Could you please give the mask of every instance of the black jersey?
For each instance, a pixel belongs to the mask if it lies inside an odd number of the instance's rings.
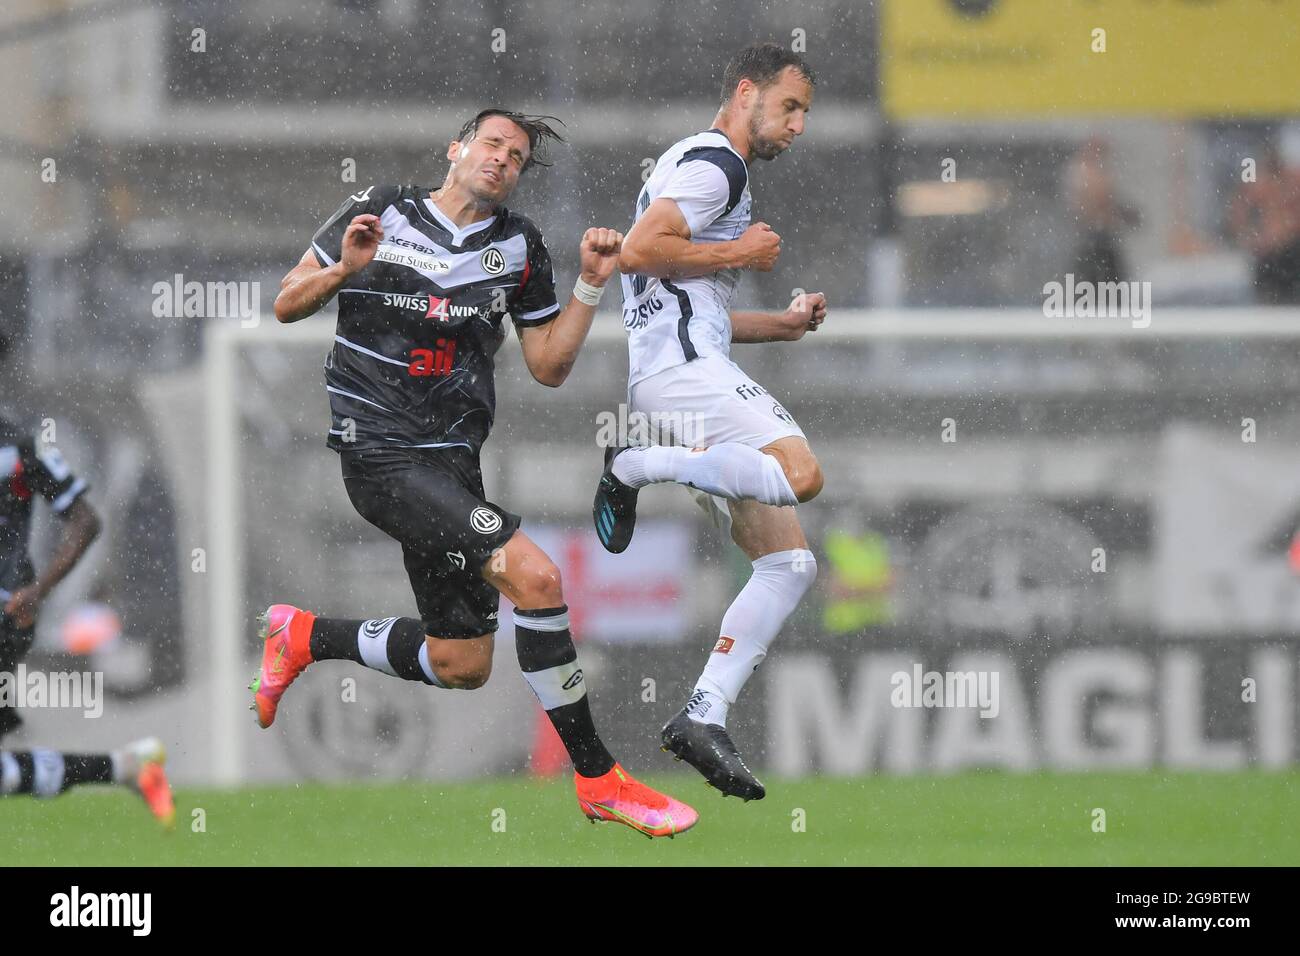
[[[0,418],[0,592],[9,593],[31,582],[35,576],[28,552],[33,497],[38,494],[49,502],[56,513],[63,514],[87,489],[86,482],[72,474],[58,450],[52,449],[38,452],[33,437],[8,420]]]
[[[559,311],[550,259],[539,229],[529,220],[502,207],[494,217],[460,229],[436,207],[426,186],[373,186],[350,197],[312,239],[312,250],[323,267],[339,261],[343,234],[355,215],[378,215],[385,235],[370,265],[350,278],[338,294],[338,318],[334,345],[324,368],[332,415],[328,444],[337,451],[391,446],[418,449],[464,447],[476,454],[489,433],[495,410],[494,357],[506,334],[502,322],[508,313],[517,326],[537,326],[551,321]]]

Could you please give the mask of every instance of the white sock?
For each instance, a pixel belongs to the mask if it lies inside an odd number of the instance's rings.
[[[817,567],[813,554],[805,548],[767,554],[753,562],[754,573],[726,612],[722,621],[720,636],[695,687],[695,694],[705,694],[701,701],[712,704],[707,711],[706,723],[718,723],[716,707],[707,695],[719,698],[725,703],[720,712],[724,723],[728,705],[735,703],[742,688],[767,655],[769,646],[816,577]]]
[[[34,749],[30,751],[33,762],[33,781],[31,793],[35,798],[46,798],[56,796],[62,792],[65,770],[65,761],[61,752],[45,749]]]
[[[713,692],[702,690],[697,688],[686,705],[686,714],[690,719],[700,723],[715,724],[725,727],[730,704],[726,699]]]
[[[751,499],[776,506],[792,506],[799,502],[776,458],[744,444],[729,442],[698,450],[677,446],[657,446],[630,448],[620,453],[614,461],[613,474],[620,481],[634,488],[657,482],[677,482],[728,499]]]
[[[11,753],[4,751],[0,751],[0,794],[8,794],[16,792],[20,784],[20,769],[18,763]]]
[[[33,797],[40,798],[57,796],[62,790],[65,768],[63,755],[59,752],[46,749],[33,748],[29,751],[32,762],[33,777],[30,792]],[[16,793],[21,785],[21,771],[18,761],[12,753],[0,750],[0,795]]]

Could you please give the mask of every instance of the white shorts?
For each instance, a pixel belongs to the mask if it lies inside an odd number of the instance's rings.
[[[806,437],[792,416],[773,395],[756,383],[732,361],[719,355],[704,355],[641,380],[629,389],[628,401],[629,413],[648,421],[653,443],[704,447],[729,442],[736,442],[760,449],[785,437]]]

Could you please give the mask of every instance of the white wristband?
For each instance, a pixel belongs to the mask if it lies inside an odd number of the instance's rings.
[[[574,297],[586,304],[594,307],[598,305],[604,293],[604,287],[599,287],[593,286],[587,283],[579,277],[576,282],[573,291]]]

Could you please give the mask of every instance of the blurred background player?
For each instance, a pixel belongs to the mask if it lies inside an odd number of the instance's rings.
[[[664,422],[684,421],[672,444],[608,450],[592,513],[602,544],[615,554],[627,548],[634,530],[637,489],[654,482],[677,482],[701,492],[701,505],[714,509],[753,565],[753,575],[723,616],[719,638],[685,708],[662,729],[663,747],[693,765],[722,793],[758,800],[766,791],[745,764],[726,730],[727,713],[784,623],[815,579],[817,566],[792,506],[815,498],[822,488],[822,473],[802,431],[780,402],[729,359],[730,343],[795,341],[824,322],[827,307],[821,293],[801,294],[784,313],[728,311],[742,269],[771,271],[780,252],[780,236],[765,222],[750,224],[749,166],[755,159],[774,160],[802,134],[813,96],[814,73],[799,55],[775,44],[756,44],[735,55],[724,72],[721,107],[711,129],[682,139],[663,153],[637,199],[634,223],[619,258],[629,352],[628,410]]]
[[[1300,168],[1290,167],[1285,163],[1278,148],[1270,144],[1265,150],[1254,180],[1241,183],[1230,206],[1228,224],[1232,235],[1252,256],[1252,282],[1257,302],[1269,305],[1292,305],[1300,303]]]
[[[34,438],[8,419],[0,418],[0,605],[0,671],[13,680],[16,667],[33,645],[37,613],[46,596],[76,565],[99,533],[101,521],[85,498],[86,482],[73,474],[57,448],[38,449]],[[0,751],[0,796],[31,794],[38,797],[54,796],[80,783],[122,784],[142,795],[156,817],[169,827],[174,821],[174,804],[164,770],[165,753],[161,741],[150,737],[109,753],[70,754],[42,748]],[[43,573],[36,575],[28,550],[34,496],[42,496],[61,520],[62,537]],[[0,738],[19,729],[23,722],[16,709],[0,700]]]
[[[364,620],[326,619],[281,603],[264,615],[264,660],[253,688],[259,724],[270,727],[283,690],[314,660],[346,659],[397,677],[444,688],[478,689],[490,676],[500,591],[515,607],[516,646],[520,667],[574,762],[579,805],[589,819],[618,821],[651,836],[671,836],[695,824],[694,810],[637,782],[614,760],[595,730],[556,565],[519,529],[520,518],[485,500],[479,456],[494,416],[494,356],[505,336],[502,319],[511,315],[529,371],[539,383],[556,388],[566,379],[590,328],[602,288],[616,266],[622,235],[610,229],[588,229],[580,242],[581,276],[563,310],[556,299],[549,252],[535,224],[504,207],[524,171],[539,162],[538,147],[557,135],[543,118],[489,108],[465,124],[446,152],[450,167],[440,188],[377,185],[349,198],[316,235],[302,260],[285,278],[274,308],[281,323],[299,321],[339,295],[337,335],[325,371],[333,418],[328,444],[340,454],[346,490],[357,512],[400,543],[422,620],[392,617]]]
[[[1121,197],[1113,167],[1109,144],[1101,136],[1092,136],[1078,151],[1065,171],[1063,192],[1070,212],[1079,225],[1080,237],[1073,254],[1070,269],[1077,282],[1103,283],[1127,281],[1129,272],[1121,246],[1121,233],[1140,224],[1139,212]]]

